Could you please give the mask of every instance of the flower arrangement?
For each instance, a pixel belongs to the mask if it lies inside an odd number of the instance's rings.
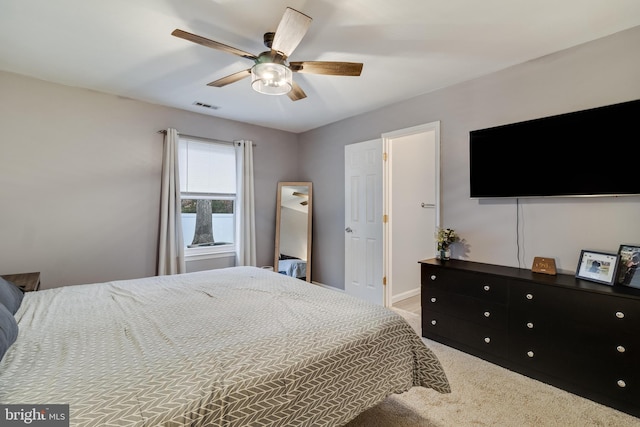
[[[445,251],[449,249],[450,244],[461,240],[454,230],[450,228],[438,228],[436,233],[437,247],[438,251]]]

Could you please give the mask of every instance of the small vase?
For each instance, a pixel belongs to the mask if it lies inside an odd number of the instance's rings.
[[[441,249],[440,252],[440,259],[443,260],[449,260],[451,255],[451,253],[449,248],[445,248],[447,249]]]

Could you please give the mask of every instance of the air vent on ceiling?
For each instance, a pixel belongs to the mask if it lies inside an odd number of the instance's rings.
[[[198,106],[205,108],[216,110],[220,108],[220,107],[196,101],[192,104]]]

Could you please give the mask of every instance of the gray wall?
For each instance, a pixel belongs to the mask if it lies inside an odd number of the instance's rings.
[[[0,274],[41,271],[42,289],[64,285],[153,276],[156,268],[161,162],[163,139],[158,130],[173,127],[184,133],[227,140],[250,139],[256,142],[254,153],[258,265],[272,265],[275,219],[275,204],[278,181],[298,180],[297,138],[294,134],[131,100],[126,98],[50,83],[10,73],[0,72],[0,220]],[[217,259],[210,261],[197,261],[188,266],[190,270],[229,265],[229,259]]]
[[[344,145],[377,138],[382,133],[441,120],[441,225],[457,229],[465,242],[453,246],[453,257],[504,265],[530,268],[534,256],[554,257],[560,271],[574,273],[581,248],[616,251],[621,243],[640,243],[640,197],[596,198],[520,199],[520,255],[518,259],[516,241],[516,200],[470,200],[468,194],[468,134],[471,130],[621,102],[640,98],[640,26],[617,34],[528,62],[490,75],[430,93],[378,110],[329,125],[299,135],[303,179],[314,182],[314,220],[313,281],[344,289],[344,226],[343,163]]]

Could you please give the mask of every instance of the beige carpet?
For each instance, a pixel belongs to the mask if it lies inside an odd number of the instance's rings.
[[[415,387],[403,394],[391,396],[377,406],[366,411],[349,423],[347,427],[436,427],[485,426],[542,427],[546,426],[579,427],[596,426],[625,427],[640,426],[640,419],[604,406],[505,369],[438,343],[422,338],[438,356],[450,381],[452,393],[445,395],[420,387]],[[396,310],[405,317],[419,334],[420,328],[420,316],[406,311]]]

